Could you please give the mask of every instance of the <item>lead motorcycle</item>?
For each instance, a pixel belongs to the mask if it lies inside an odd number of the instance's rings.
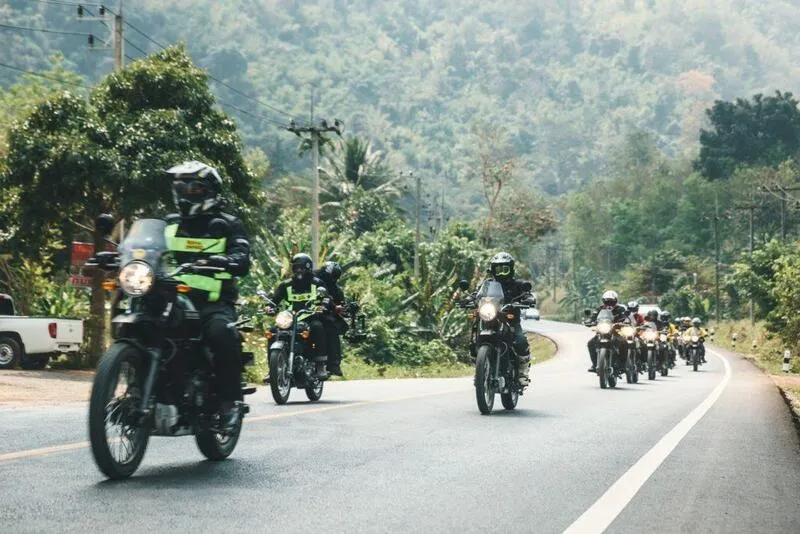
[[[206,458],[216,461],[227,458],[237,446],[244,416],[250,408],[241,402],[239,422],[232,428],[225,428],[221,420],[212,355],[202,341],[200,315],[187,295],[191,288],[174,278],[181,274],[205,274],[220,272],[221,268],[194,264],[172,265],[165,235],[166,222],[158,219],[141,219],[134,222],[117,252],[99,252],[85,265],[117,273],[117,279],[103,284],[108,289],[119,288],[112,325],[114,341],[99,364],[94,380],[89,405],[89,431],[92,454],[100,470],[110,479],[123,479],[133,474],[142,461],[150,436],[177,436],[194,435],[198,448]],[[110,216],[100,216],[96,222],[97,231],[109,236],[113,222]],[[224,234],[228,224],[221,219],[213,219],[209,229],[216,238]],[[237,331],[241,342],[249,318],[227,325]],[[242,352],[243,365],[252,362],[253,354]],[[242,382],[242,395],[256,392]]]
[[[615,388],[618,380],[627,371],[624,364],[620,364],[621,357],[614,341],[620,330],[626,325],[615,322],[612,311],[604,308],[600,310],[594,320],[591,319],[591,309],[584,310],[585,319],[584,326],[593,327],[597,337],[597,356],[596,369],[601,389]]]
[[[495,280],[486,280],[477,291],[461,299],[458,303],[459,307],[472,310],[469,317],[473,320],[470,347],[476,359],[474,383],[476,391],[476,399],[480,414],[487,415],[493,411],[495,395],[499,393],[503,407],[508,410],[515,409],[519,396],[523,394],[525,388],[519,385],[518,366],[518,357],[514,349],[514,328],[522,328],[511,323],[516,316],[514,311],[532,307],[518,302],[531,296],[532,285],[526,282],[523,286],[524,293],[510,303],[504,304],[504,293],[501,284]],[[458,288],[462,291],[466,291],[470,288],[468,282],[461,281]]]

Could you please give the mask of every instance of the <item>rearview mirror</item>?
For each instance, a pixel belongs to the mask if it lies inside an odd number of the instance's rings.
[[[113,216],[109,214],[100,214],[95,220],[95,229],[102,237],[106,237],[110,236],[113,230],[115,222]]]
[[[592,312],[590,309],[587,308],[583,310],[583,314],[586,318],[587,317],[591,316]]]
[[[526,292],[530,292],[532,289],[532,285],[530,282],[526,281],[521,284],[521,289]]]
[[[463,291],[467,291],[469,288],[469,284],[466,280],[462,280],[458,282],[458,288]]]
[[[210,221],[208,229],[211,237],[218,239],[227,236],[229,226],[228,222],[223,219],[219,218],[215,218]]]

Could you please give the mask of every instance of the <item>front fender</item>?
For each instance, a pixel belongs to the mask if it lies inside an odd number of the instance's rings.
[[[269,347],[269,351],[276,350],[283,350],[286,346],[286,342],[283,340],[276,340],[271,343]]]

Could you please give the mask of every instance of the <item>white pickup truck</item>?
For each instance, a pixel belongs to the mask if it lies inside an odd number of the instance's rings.
[[[80,350],[83,339],[83,324],[81,320],[16,316],[12,297],[6,294],[0,294],[0,369],[12,369],[19,363],[25,369],[43,369],[47,364],[51,356]]]

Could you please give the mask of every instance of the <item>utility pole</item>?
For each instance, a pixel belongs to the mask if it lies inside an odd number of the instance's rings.
[[[750,198],[750,203],[736,205],[733,209],[741,210],[745,210],[749,212],[749,262],[752,269],[754,246],[754,212],[759,206],[754,203],[753,194],[751,191]],[[751,294],[749,306],[749,313],[751,325],[754,325],[754,300]]]
[[[419,281],[420,271],[419,251],[421,235],[420,237],[421,213],[421,176],[417,173],[416,182],[416,225],[414,251],[414,274],[415,280]],[[414,173],[413,171],[409,171],[409,175],[413,177]]]
[[[89,39],[90,50],[97,51],[113,50],[114,71],[121,71],[124,67],[124,37],[123,0],[119,0],[118,5],[117,12],[113,13],[113,23],[110,48],[106,40],[103,47],[94,47],[94,35],[90,34]],[[77,8],[78,20],[85,22],[102,22],[108,29],[108,15],[111,11],[103,6],[99,6],[99,16],[86,16],[86,8],[79,4]]]
[[[313,178],[311,230],[312,244],[312,259],[315,266],[319,266],[319,213],[320,209],[319,202],[320,181],[319,176],[319,149],[324,133],[333,132],[341,137],[344,124],[336,118],[331,126],[324,118],[315,124],[313,117],[313,96],[312,99],[312,120],[309,126],[301,127],[297,125],[295,121],[291,120],[287,130],[302,138],[307,135],[311,145],[312,155]]]
[[[720,252],[718,231],[719,209],[718,197],[715,193],[715,212],[713,220],[713,231],[715,247],[715,314],[716,322],[719,326],[720,320],[720,283],[719,274]]]
[[[124,65],[124,49],[123,26],[123,0],[119,0],[118,7],[118,11],[114,17],[114,65],[115,71],[119,71],[123,69]]]

